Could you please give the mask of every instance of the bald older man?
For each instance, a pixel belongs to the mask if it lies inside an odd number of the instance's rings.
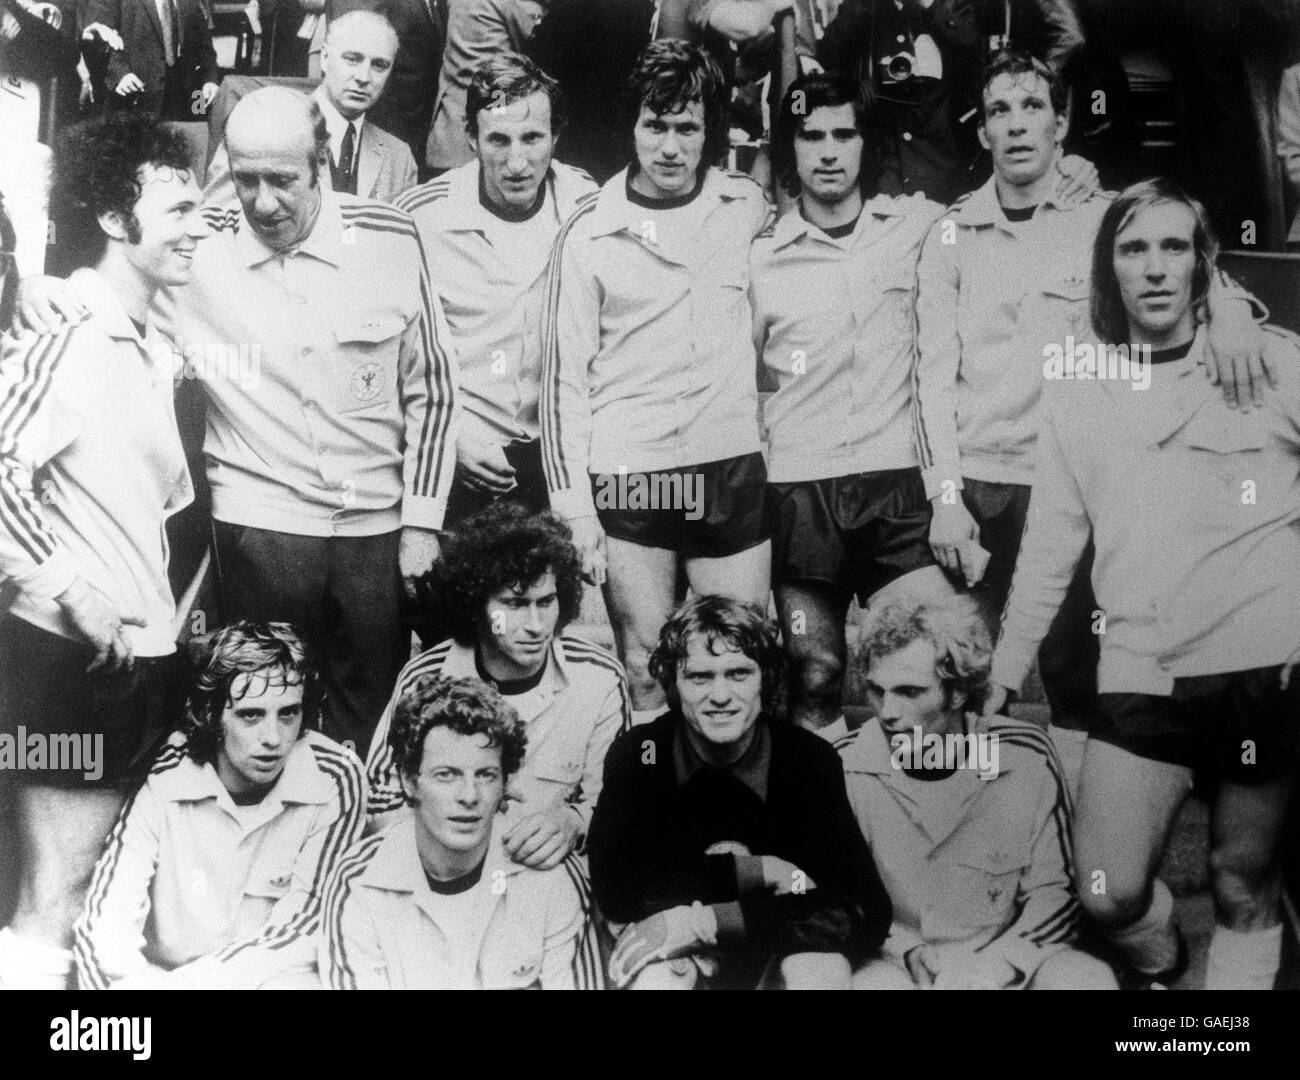
[[[384,13],[355,9],[331,20],[321,53],[322,80],[312,94],[323,115],[329,135],[330,178],[332,189],[388,203],[417,182],[416,161],[405,142],[370,119],[369,113],[382,96],[391,75],[399,46],[398,33]],[[230,171],[229,157],[224,144],[217,149],[208,170],[204,195],[207,203],[236,211],[238,202]]]
[[[429,283],[414,224],[405,212],[330,189],[327,125],[314,98],[272,86],[241,99],[228,120],[225,141],[240,211],[211,214],[215,235],[195,263],[195,286],[170,304],[166,324],[189,374],[203,379],[209,403],[205,444],[223,619],[288,620],[319,650],[326,684],[325,731],[339,741],[365,747],[410,648],[401,608],[403,589],[413,599],[435,557],[454,466],[453,404],[455,360],[441,307]]]

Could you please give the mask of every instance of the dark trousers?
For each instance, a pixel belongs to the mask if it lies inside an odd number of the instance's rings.
[[[284,621],[292,623],[317,652],[326,693],[323,711],[323,732],[365,756],[374,729],[394,687],[398,673],[410,655],[410,638],[402,613],[402,587],[398,567],[399,531],[367,537],[307,537],[214,521],[216,556],[223,620]]]
[[[1097,667],[1100,640],[1091,627],[1096,603],[1090,580],[1094,551],[1089,541],[1064,598],[1038,653],[1039,670],[1054,724],[1088,731],[1097,708]],[[1010,588],[1024,530],[1032,488],[1027,485],[995,483],[963,478],[963,501],[980,528],[980,543],[991,555],[985,576],[972,592],[990,622],[995,641]]]

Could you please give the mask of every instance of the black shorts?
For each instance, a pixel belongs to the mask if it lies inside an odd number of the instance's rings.
[[[1274,780],[1296,768],[1300,749],[1300,678],[1293,677],[1285,692],[1278,685],[1280,665],[1229,673],[1176,679],[1171,697],[1133,693],[1100,693],[1098,719],[1091,736],[1141,757],[1192,768],[1207,779],[1224,779],[1246,785]]]
[[[597,474],[590,476],[597,514],[606,535],[642,546],[671,550],[687,558],[718,558],[734,555],[763,543],[769,537],[763,509],[766,487],[766,466],[760,452],[698,465],[651,473]]]
[[[453,531],[470,517],[497,501],[509,501],[519,504],[530,513],[538,513],[549,508],[549,498],[543,470],[540,440],[507,443],[504,449],[506,460],[515,470],[515,487],[500,496],[470,488],[465,482],[463,470],[457,465],[442,528],[447,531]]]
[[[904,574],[936,564],[928,543],[931,513],[918,467],[865,473],[806,482],[769,484],[768,511],[773,544],[773,581],[777,583],[820,583],[854,595],[863,603],[875,592]]]
[[[80,788],[116,788],[133,786],[145,778],[160,744],[178,721],[185,691],[184,662],[179,654],[163,657],[136,657],[130,672],[108,675],[88,675],[85,670],[94,657],[93,647],[51,633],[12,616],[0,620],[0,736],[16,750],[20,740],[26,749],[23,762],[5,760],[5,781]],[[77,764],[78,768],[52,768],[57,764]],[[43,760],[38,764],[35,754],[38,746]]]

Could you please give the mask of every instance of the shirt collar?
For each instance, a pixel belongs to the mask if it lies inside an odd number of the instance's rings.
[[[333,785],[320,769],[310,743],[312,737],[310,733],[302,736],[291,750],[281,775],[260,804],[324,804],[333,797]],[[170,801],[199,801],[213,797],[223,804],[234,804],[213,763],[198,764],[186,754],[175,767],[151,776],[151,781],[161,798]],[[183,746],[183,737],[173,736],[171,746]]]
[[[448,232],[481,232],[487,224],[501,220],[493,215],[480,203],[479,190],[481,166],[476,159],[445,174],[447,185],[447,212],[440,216],[442,230]],[[570,216],[581,199],[593,190],[594,184],[580,171],[553,161],[545,181],[547,202],[553,200],[554,214],[562,223]],[[544,214],[550,212],[545,204],[540,212]]]
[[[998,198],[995,177],[991,177],[988,181],[955,205],[953,216],[959,218],[964,225],[974,226],[1006,225],[1007,219]],[[1053,191],[1041,201],[1040,207],[1049,207],[1056,211],[1067,212],[1072,208],[1057,201],[1057,197]]]
[[[830,237],[819,227],[809,222],[800,211],[798,200],[778,219],[773,232],[773,242],[776,249],[796,243],[802,238],[815,232],[819,238],[836,245],[851,245],[864,229],[864,222],[873,218],[882,219],[901,216],[905,211],[899,200],[889,196],[879,195],[865,201],[860,214],[850,235],[839,240]]]
[[[755,726],[755,737],[741,758],[730,765],[722,767],[710,766],[699,757],[686,734],[684,718],[677,726],[673,742],[674,769],[678,787],[684,786],[700,772],[710,768],[728,772],[753,792],[762,801],[766,803],[771,762],[771,741],[765,720],[761,715]]]
[[[328,172],[322,169],[318,175],[317,183],[321,198],[321,204],[317,219],[310,233],[294,250],[299,254],[311,256],[337,267],[343,264],[344,229],[339,200],[332,189]],[[285,253],[275,251],[265,244],[245,219],[234,236],[244,265],[253,268]]]
[[[390,891],[409,893],[419,896],[432,896],[417,847],[415,818],[413,813],[395,823],[382,833],[383,839],[365,875],[366,884]],[[522,871],[524,867],[507,856],[497,834],[495,826],[490,840],[479,885],[493,881],[498,871],[504,876],[511,876]]]
[[[626,230],[639,234],[648,209],[633,204],[627,197],[625,192],[630,167],[626,167],[602,186],[591,219],[591,236],[611,235]],[[753,184],[751,180],[734,177],[722,170],[710,167],[706,171],[704,182],[696,200],[710,205],[746,197],[742,185]]]
[[[359,142],[366,117],[364,112],[350,122],[343,117],[329,98],[322,83],[313,91],[313,95],[324,117],[332,147],[339,147],[345,134],[348,123],[352,123],[356,130],[356,137]]]
[[[563,693],[573,680],[571,665],[564,655],[560,633],[553,636],[550,647],[546,670],[539,685],[522,696],[522,700],[517,700],[515,706],[525,724],[540,713],[554,698]],[[448,654],[442,665],[442,674],[446,677],[465,677],[479,679],[474,646],[465,646],[453,639]]]

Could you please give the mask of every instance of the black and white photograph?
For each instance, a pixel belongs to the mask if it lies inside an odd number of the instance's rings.
[[[150,1056],[149,1004],[171,990],[1296,990],[1300,979],[1300,0],[0,0],[0,990],[127,990],[136,998],[42,998],[49,1050]],[[1250,1055],[1255,999],[1129,996],[1094,1042],[1110,1057]]]

